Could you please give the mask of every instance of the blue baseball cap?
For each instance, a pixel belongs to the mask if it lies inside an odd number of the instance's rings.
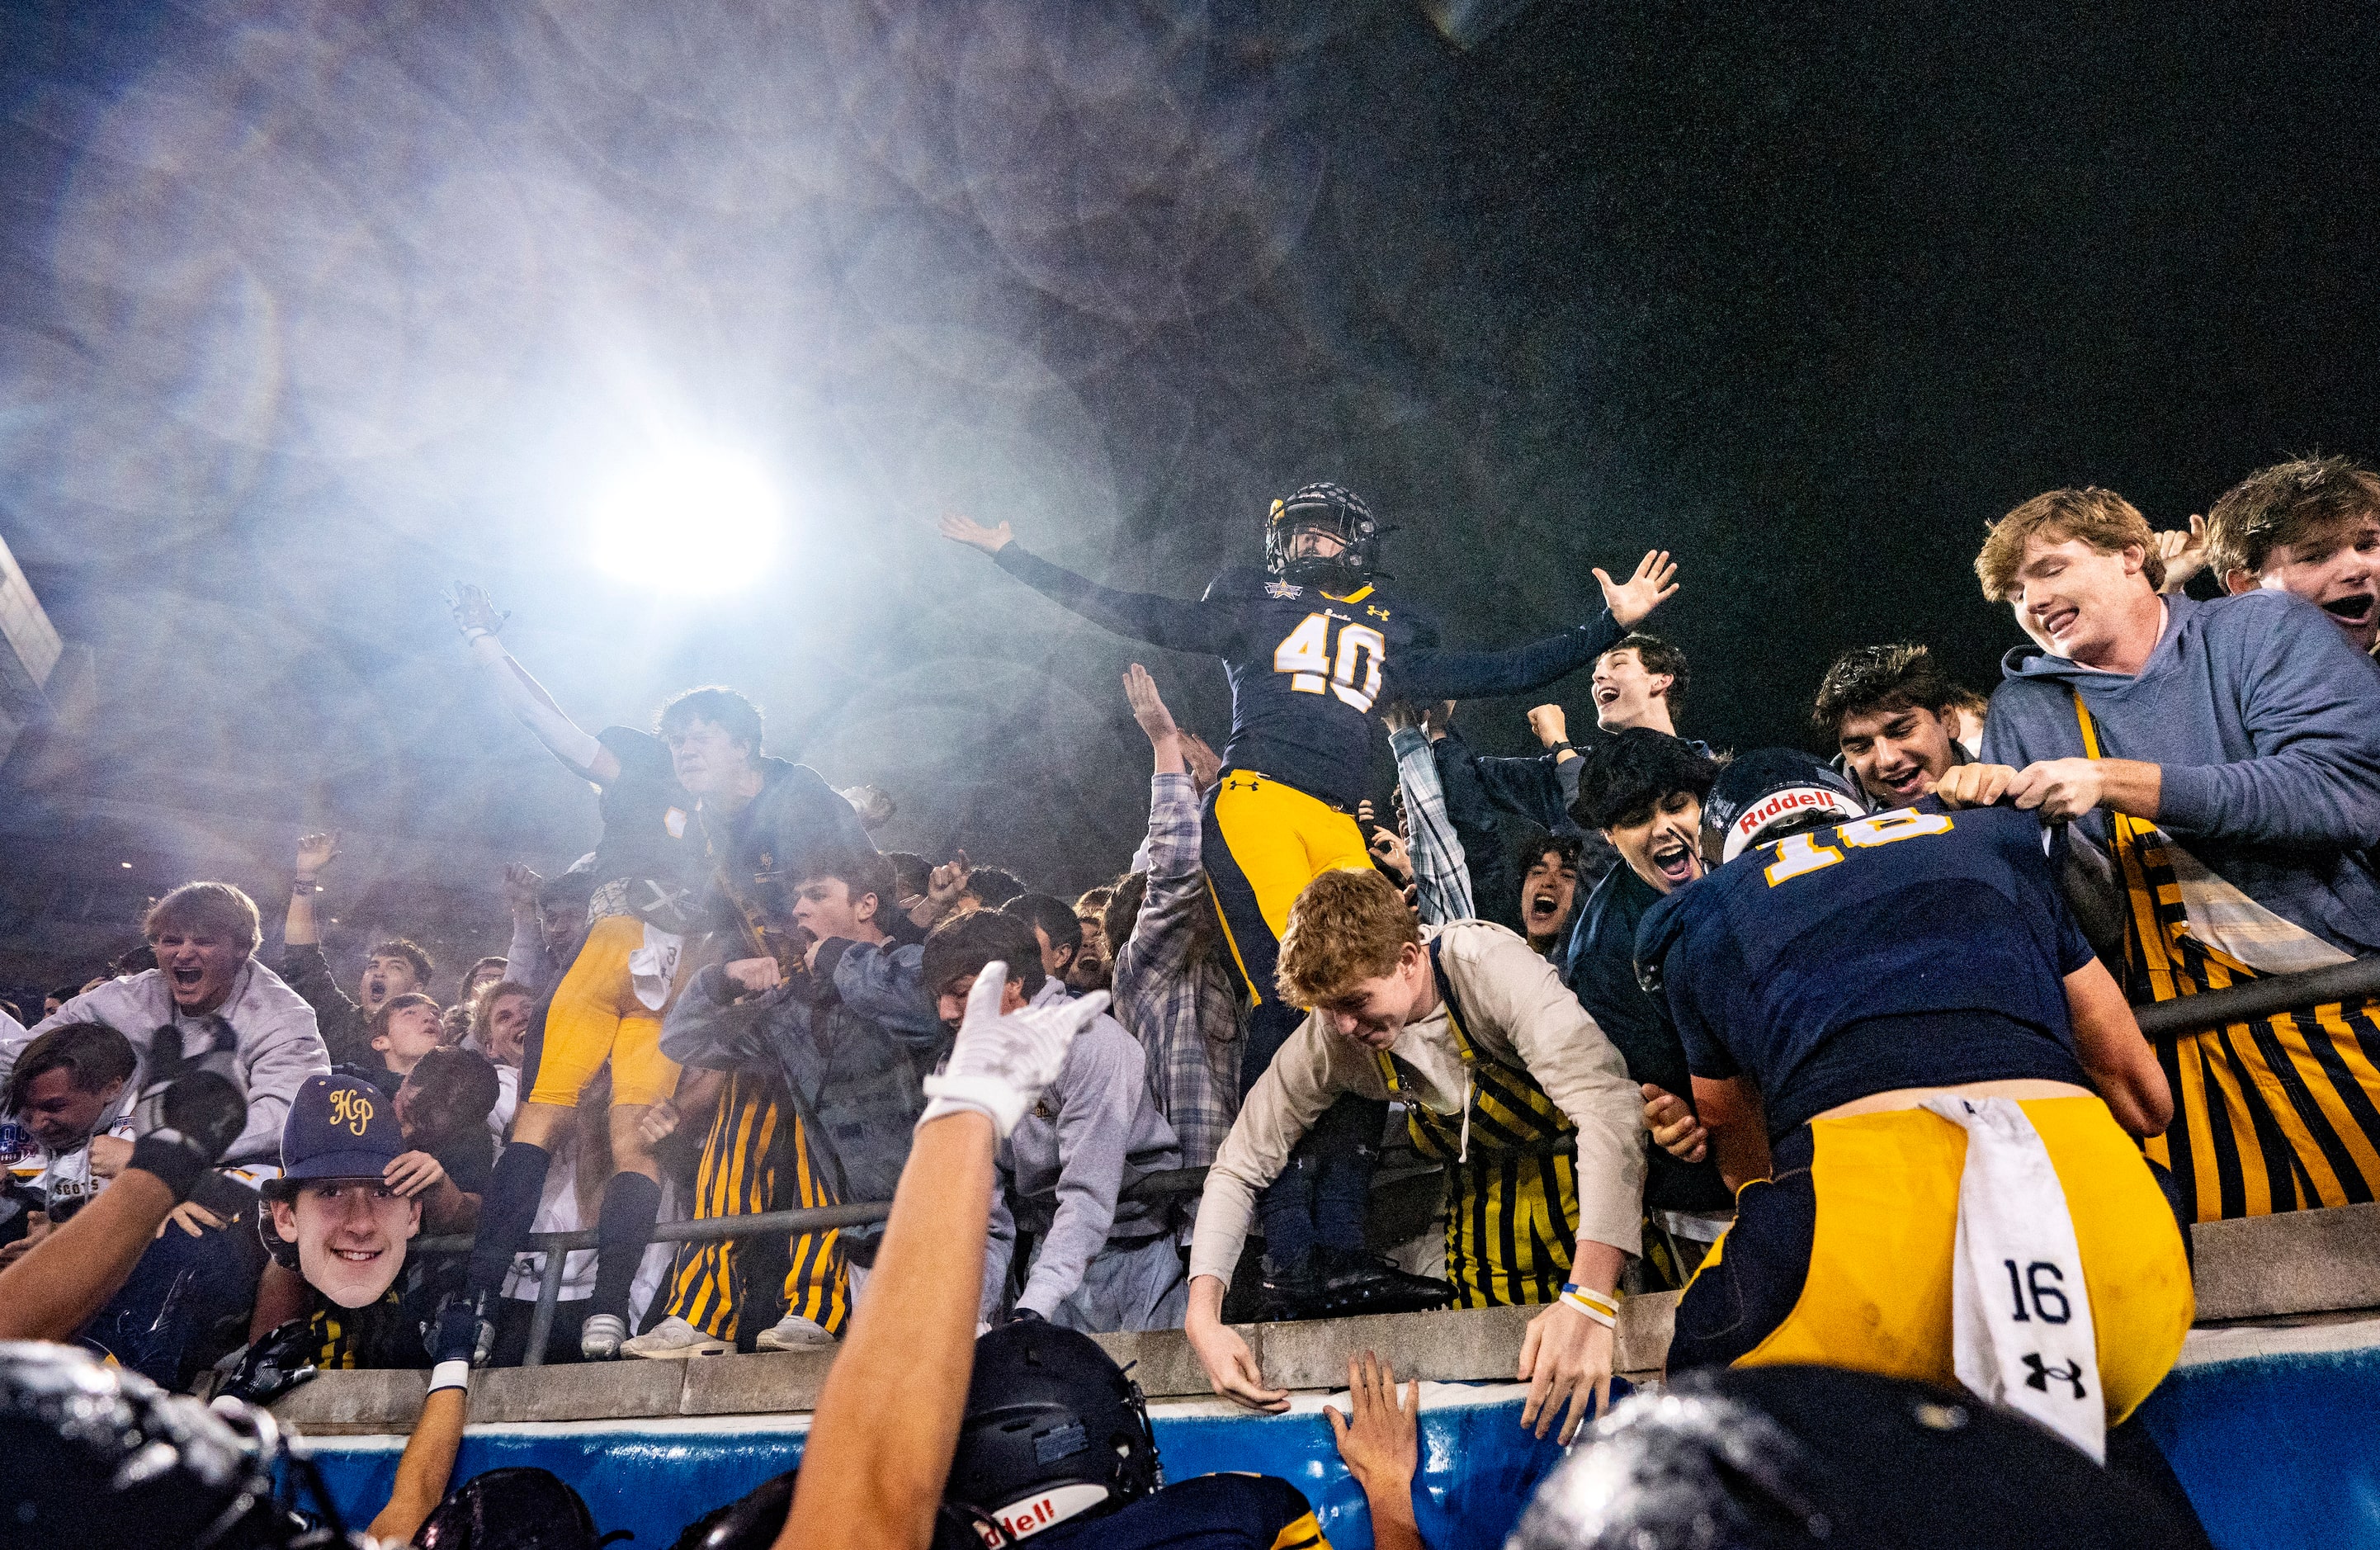
[[[390,1097],[372,1086],[348,1078],[317,1076],[308,1079],[294,1098],[283,1132],[282,1152],[285,1178],[295,1180],[327,1178],[379,1178],[389,1163],[407,1149]]]

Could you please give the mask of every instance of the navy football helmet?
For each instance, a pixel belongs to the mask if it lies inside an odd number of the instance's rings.
[[[1385,532],[1358,495],[1336,482],[1315,482],[1270,504],[1266,538],[1266,569],[1287,581],[1342,592],[1360,587],[1378,574],[1379,540]],[[1344,548],[1336,556],[1292,559],[1292,540],[1296,532],[1312,526],[1337,535]]]

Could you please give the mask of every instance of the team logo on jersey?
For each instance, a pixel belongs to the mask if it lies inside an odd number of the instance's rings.
[[[1301,585],[1277,580],[1266,583],[1266,592],[1275,599],[1293,600],[1301,596],[1305,588]]]
[[[663,819],[664,828],[671,837],[682,839],[685,836],[689,815],[684,811],[672,806],[665,813]]]

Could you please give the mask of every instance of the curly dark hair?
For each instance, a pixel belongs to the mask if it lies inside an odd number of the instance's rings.
[[[1584,826],[1602,831],[1644,821],[1656,802],[1679,791],[1692,792],[1699,800],[1706,799],[1722,768],[1720,762],[1702,754],[1682,740],[1649,728],[1633,726],[1599,742],[1588,757],[1570,814]]]
[[[1815,728],[1829,738],[1838,736],[1843,720],[1854,714],[1920,707],[1939,715],[1959,699],[1961,691],[1923,645],[1904,642],[1854,648],[1840,654],[1823,675],[1811,714]]]

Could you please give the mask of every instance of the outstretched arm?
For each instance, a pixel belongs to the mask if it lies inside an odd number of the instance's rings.
[[[978,977],[948,1068],[929,1083],[933,1092],[901,1177],[868,1291],[820,1397],[792,1507],[776,1542],[779,1550],[852,1546],[913,1550],[927,1544],[953,1453],[968,1391],[996,1144],[1056,1075],[1075,1032],[1107,1005],[1104,992],[1058,1007],[1000,1015],[1006,967],[996,962]]]
[[[1604,614],[1592,622],[1545,639],[1502,652],[1408,651],[1393,671],[1398,692],[1415,701],[1475,698],[1537,690],[1593,662],[1676,592],[1675,567],[1665,551],[1649,552],[1626,582],[1616,582],[1598,568],[1595,571],[1608,604]]]
[[[508,616],[498,611],[483,590],[470,583],[458,583],[447,601],[475,662],[492,684],[504,703],[568,769],[599,785],[609,785],[622,774],[616,756],[572,721],[549,694],[507,652],[497,634]]]
[[[297,946],[317,944],[321,941],[313,897],[319,890],[318,873],[338,855],[336,832],[307,835],[300,838],[296,855],[290,901],[285,920],[285,946]]]
[[[1014,543],[1007,523],[988,529],[959,514],[944,516],[940,528],[945,537],[990,554],[1002,568],[1073,612],[1117,634],[1170,649],[1221,655],[1228,651],[1231,624],[1227,612],[1198,602],[1111,590],[1035,555]]]

